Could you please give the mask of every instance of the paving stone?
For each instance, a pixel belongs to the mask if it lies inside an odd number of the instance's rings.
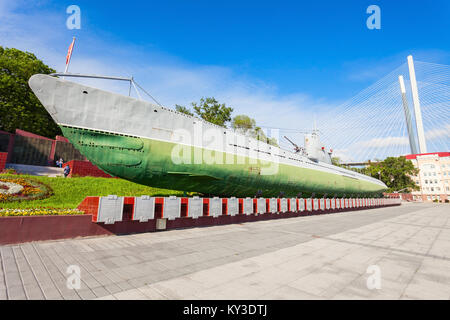
[[[11,286],[13,287],[8,287],[7,293],[10,300],[23,300],[27,299],[27,298],[26,294],[22,285],[20,284],[21,285]]]
[[[109,295],[107,296],[103,296],[99,298],[95,299],[98,300],[117,300],[113,295]]]
[[[108,284],[110,285],[106,285],[105,288],[110,294],[114,294],[122,291],[124,290],[116,284]]]
[[[145,287],[138,288],[139,291],[144,294],[145,297],[150,300],[166,300],[171,299],[153,287],[149,286],[145,286]]]
[[[142,292],[137,289],[131,289],[133,290],[129,290],[117,293],[113,295],[116,299],[121,300],[146,300],[147,298]]]
[[[399,207],[383,208],[324,215],[313,215],[288,219],[281,219],[204,228],[173,230],[167,232],[53,241],[7,246],[0,246],[0,299],[17,298],[42,299],[95,299],[99,297],[103,299],[229,299],[345,299],[448,299],[450,284],[450,220],[442,205],[430,204],[405,204]],[[81,268],[82,290],[67,290],[67,269],[68,265],[77,265]],[[381,267],[381,290],[367,289],[367,269],[371,264]]]
[[[116,283],[118,287],[119,286],[122,290],[122,291],[126,291],[134,288],[133,287],[130,283],[126,282],[128,281],[122,281],[124,282],[120,282]]]
[[[101,297],[110,295],[109,291],[106,288],[102,287],[96,287],[98,288],[93,288],[92,290],[94,294],[98,297]]]
[[[77,294],[81,297],[81,299],[85,300],[89,300],[97,298],[97,297],[92,290],[88,289],[83,289],[81,290],[77,290]]]
[[[287,285],[288,286],[282,286],[265,294],[260,296],[258,299],[266,300],[317,300],[324,299],[319,296],[313,295],[309,293],[294,288]]]
[[[57,289],[53,287],[54,288],[44,288],[42,289],[44,294],[45,298],[49,300],[62,300],[63,298],[61,294]]]
[[[37,286],[32,285],[30,286],[26,286],[25,285],[24,290],[26,293],[27,298],[31,300],[40,300],[45,299],[45,297],[41,289]]]

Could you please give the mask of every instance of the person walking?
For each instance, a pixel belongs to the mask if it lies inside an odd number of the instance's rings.
[[[66,178],[70,173],[70,166],[68,165],[67,164],[64,168],[64,177]]]
[[[60,168],[62,168],[63,163],[64,163],[62,158],[61,157],[57,163]]]

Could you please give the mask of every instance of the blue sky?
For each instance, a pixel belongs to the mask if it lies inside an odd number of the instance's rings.
[[[132,75],[165,105],[186,104],[203,96],[213,96],[235,108],[236,112],[249,114],[260,124],[278,127],[299,128],[310,126],[312,116],[336,107],[405,62],[407,54],[413,54],[416,60],[450,65],[450,0],[418,1],[405,0],[385,1],[374,0],[330,1],[105,1],[0,0],[0,45],[31,51],[55,69],[63,71],[68,46],[73,35],[78,37],[69,71],[118,75]],[[66,9],[71,3],[81,7],[81,30],[67,30],[65,23],[67,18]],[[369,30],[366,26],[366,8],[374,3],[381,8],[381,30]],[[117,84],[108,89],[127,90]]]
[[[55,28],[63,28],[66,17],[65,10],[69,4],[78,4],[82,13],[82,30],[64,30],[69,43],[71,35],[79,37],[78,50],[97,56],[103,55],[102,46],[95,46],[86,39],[100,39],[112,46],[139,46],[141,53],[134,57],[131,53],[126,57],[132,60],[145,59],[146,52],[175,59],[179,63],[201,66],[218,66],[228,68],[244,77],[255,78],[275,87],[283,94],[291,94],[299,91],[330,99],[345,99],[363,88],[404,61],[407,54],[413,53],[416,59],[448,64],[450,60],[450,19],[450,2],[445,0],[423,1],[398,0],[392,1],[221,1],[92,1],[31,1],[32,4],[20,1],[13,11],[30,15],[59,14]],[[371,4],[377,4],[381,9],[381,30],[369,30],[365,23],[368,16],[365,9]]]
[[[186,1],[130,1],[126,4],[122,1],[77,1],[83,13],[83,28],[79,33],[80,37],[91,34],[96,34],[104,39],[113,41],[118,45],[134,44],[152,51],[173,56],[193,65],[216,65],[229,68],[245,76],[253,77],[277,86],[281,93],[293,93],[299,90],[330,98],[344,98],[358,91],[394,66],[403,63],[406,55],[412,53],[417,58],[449,63],[450,4],[447,0],[423,1],[400,0],[392,1]],[[365,9],[371,4],[377,4],[381,8],[382,30],[369,30],[365,23],[368,16]],[[74,1],[60,1],[43,6],[49,10],[61,11]]]

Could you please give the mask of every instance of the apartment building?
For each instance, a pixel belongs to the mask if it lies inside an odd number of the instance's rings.
[[[436,152],[438,153],[415,154],[406,156],[406,158],[412,161],[415,167],[420,170],[418,175],[412,177],[412,178],[420,188],[420,190],[412,192],[413,200],[418,201],[436,201],[443,202],[450,201],[450,152]]]

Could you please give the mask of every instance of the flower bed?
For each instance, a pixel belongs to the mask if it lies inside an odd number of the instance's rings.
[[[0,217],[15,216],[32,216],[63,215],[83,215],[85,212],[75,209],[63,209],[41,208],[37,208],[35,209],[0,209]]]
[[[53,194],[53,192],[51,188],[45,184],[37,180],[30,178],[22,178],[9,177],[5,178],[0,178],[0,202],[20,201],[27,200],[35,200],[47,198]]]

